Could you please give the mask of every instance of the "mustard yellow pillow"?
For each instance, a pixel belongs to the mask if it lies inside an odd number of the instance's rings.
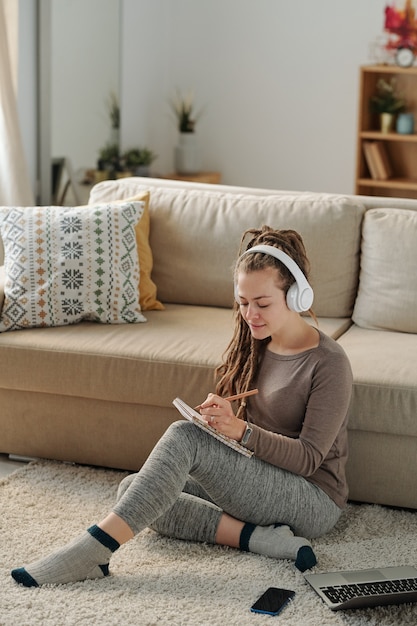
[[[151,310],[164,310],[163,304],[157,300],[157,288],[151,277],[153,262],[152,251],[149,244],[150,222],[149,206],[150,192],[146,191],[130,199],[117,201],[118,203],[122,203],[138,201],[144,202],[144,209],[142,217],[135,229],[139,260],[140,260],[140,278],[139,282],[140,304],[142,311]]]

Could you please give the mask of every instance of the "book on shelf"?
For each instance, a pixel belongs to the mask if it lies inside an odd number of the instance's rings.
[[[375,141],[364,141],[363,146],[366,161],[372,178],[378,180],[388,180],[392,175],[392,169],[385,146],[383,142]]]
[[[373,142],[369,141],[363,141],[363,149],[367,166],[372,179],[379,179],[379,173],[376,167],[376,164],[372,153],[371,148]]]
[[[383,180],[389,179],[392,175],[392,168],[389,160],[388,155],[385,144],[382,142],[377,141],[373,143],[372,150],[374,154],[375,160],[377,164],[377,168],[380,174],[380,178]]]
[[[226,445],[247,457],[253,456],[253,452],[235,440],[221,433],[207,423],[196,410],[191,407],[179,398],[175,398],[173,404],[184,417],[206,432]]]

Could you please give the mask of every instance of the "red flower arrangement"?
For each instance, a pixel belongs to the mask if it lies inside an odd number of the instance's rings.
[[[417,21],[415,17],[415,10],[412,6],[412,0],[406,0],[405,5],[403,10],[397,9],[394,4],[385,8],[385,30],[395,36],[395,39],[390,39],[385,47],[390,50],[406,47],[411,49],[413,53],[417,53]]]

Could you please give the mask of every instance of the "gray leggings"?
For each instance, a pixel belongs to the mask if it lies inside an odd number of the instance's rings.
[[[123,494],[123,480],[119,492],[120,499],[112,510],[125,521],[136,535],[148,526],[162,534],[176,538],[210,543],[214,543],[218,524],[223,511],[242,521],[260,525],[268,525],[276,523],[288,524],[296,534],[308,538],[317,537],[329,531],[338,520],[342,511],[322,490],[302,477],[276,467],[255,457],[247,458],[226,446],[191,423],[181,420],[172,424],[155,447],[139,472],[124,479],[129,485]]]

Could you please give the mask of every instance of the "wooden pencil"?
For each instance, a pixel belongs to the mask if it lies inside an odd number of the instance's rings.
[[[258,393],[258,389],[254,389],[249,391],[234,395],[224,398],[225,400],[230,401],[241,399]],[[201,407],[201,405],[195,406],[195,410],[199,410]]]
[[[258,393],[258,389],[254,389],[249,391],[238,394],[231,396],[225,398],[225,400],[231,401],[236,400],[253,395],[257,394]]]

